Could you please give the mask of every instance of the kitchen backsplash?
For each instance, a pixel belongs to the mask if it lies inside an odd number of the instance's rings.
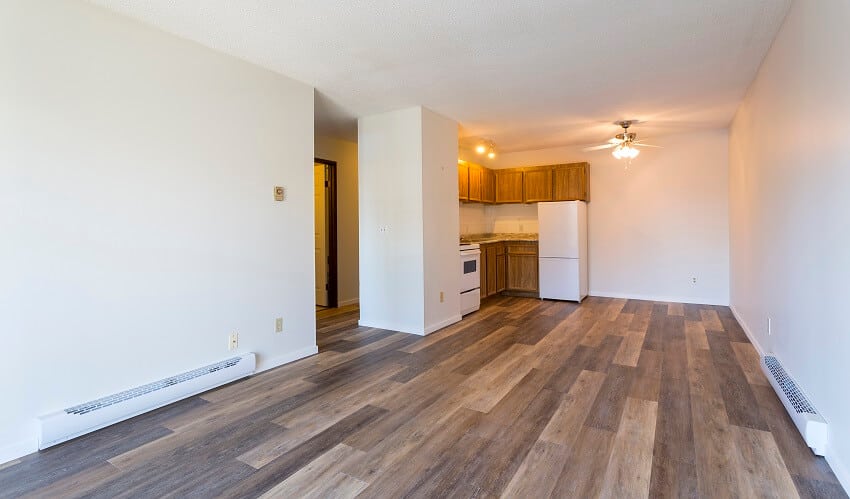
[[[460,235],[494,233],[538,233],[537,210],[536,204],[518,204],[488,205],[476,203],[460,203]]]

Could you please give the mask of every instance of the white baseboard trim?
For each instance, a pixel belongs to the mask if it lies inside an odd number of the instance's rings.
[[[850,492],[850,473],[848,473],[848,469],[841,458],[834,450],[830,444],[827,444],[827,449],[825,458],[839,482],[846,492]]]
[[[342,307],[352,305],[358,304],[360,299],[356,297],[356,298],[338,301],[338,307]]]
[[[446,319],[433,324],[428,326],[424,330],[424,335],[428,335],[452,324],[459,322],[462,318],[461,314],[457,314]]]
[[[257,372],[261,372],[264,371],[305,358],[318,353],[318,345],[313,345],[269,359],[259,358]]]
[[[27,455],[38,451],[37,437],[33,437],[33,438],[16,442],[0,447],[0,465],[10,462]]]
[[[388,322],[385,322],[360,319],[358,322],[358,326],[375,328],[418,335],[424,335],[424,329],[421,327],[402,326],[397,324],[392,324]]]
[[[728,303],[723,303],[715,299],[707,298],[700,298],[673,296],[648,295],[629,293],[601,291],[596,291],[590,290],[589,296],[612,298],[630,299],[665,302],[693,304],[712,305],[728,306]]]
[[[734,305],[730,305],[730,310],[732,311],[733,315],[758,353],[760,357],[763,357],[770,352],[763,348],[745,320],[743,318]]]

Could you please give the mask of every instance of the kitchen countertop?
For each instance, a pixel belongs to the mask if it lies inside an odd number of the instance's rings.
[[[510,241],[533,242],[538,242],[538,233],[495,233],[493,234],[471,234],[460,236],[460,243],[477,243],[481,244]]]

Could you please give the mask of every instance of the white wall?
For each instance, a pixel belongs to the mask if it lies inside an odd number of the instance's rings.
[[[425,332],[429,333],[460,320],[460,265],[458,245],[458,222],[459,218],[457,206],[458,193],[457,172],[458,142],[458,123],[424,108],[422,112],[422,167],[424,268]],[[441,291],[444,299],[440,300]]]
[[[459,319],[459,263],[457,251],[458,222],[456,169],[457,153],[457,124],[420,107],[413,107],[358,119],[360,226],[360,324],[418,334],[427,334],[437,324],[445,325]],[[439,305],[439,290],[445,290],[445,301]],[[454,254],[451,262],[446,258],[450,251]]]
[[[0,323],[6,355],[0,366],[0,387],[4,409],[0,414],[0,462],[36,449],[36,416],[226,358],[228,333],[239,332],[239,352],[257,352],[261,370],[315,351],[312,237],[313,89],[305,85],[80,2],[0,2],[0,194]],[[273,185],[287,188],[287,201],[273,202]],[[284,318],[284,334],[274,334],[275,316]]]
[[[850,18],[850,4],[842,0],[799,0],[793,4],[787,18],[733,122],[730,139],[731,301],[736,314],[762,350],[776,353],[788,370],[797,380],[829,423],[830,441],[827,458],[846,488],[850,488],[850,392],[847,388],[846,366],[850,360],[850,335],[845,309],[850,290],[850,150],[846,144],[850,131],[847,116],[850,105],[850,60],[846,53],[850,38],[845,22]],[[767,316],[772,318],[772,335],[767,336]]]
[[[337,226],[338,248],[338,298],[340,306],[358,302],[359,286],[358,213],[358,182],[357,143],[324,136],[315,135],[315,157],[337,162]]]
[[[492,205],[477,203],[460,203],[460,234],[503,233],[538,233],[538,226],[536,204],[514,204]]]
[[[614,159],[608,151],[586,153],[577,148],[559,148],[503,154],[496,158],[496,167],[525,166],[590,161],[589,244],[589,282],[591,295],[626,297],[697,303],[728,304],[729,247],[728,240],[728,153],[726,129],[669,136],[652,140],[664,149],[645,149],[628,169],[626,162]],[[528,228],[529,207],[521,205],[492,206],[498,213],[494,218],[495,231],[500,231],[498,220],[512,232],[535,232]],[[695,285],[690,280],[691,276],[698,278]]]
[[[422,331],[424,322],[424,278],[422,176],[421,108],[415,107],[358,119],[359,210],[360,286],[360,324],[407,332]]]

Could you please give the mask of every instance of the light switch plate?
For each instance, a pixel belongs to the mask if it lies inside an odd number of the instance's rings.
[[[283,201],[284,199],[284,193],[285,195],[284,188],[281,186],[275,186],[274,189],[274,200],[277,201]]]

